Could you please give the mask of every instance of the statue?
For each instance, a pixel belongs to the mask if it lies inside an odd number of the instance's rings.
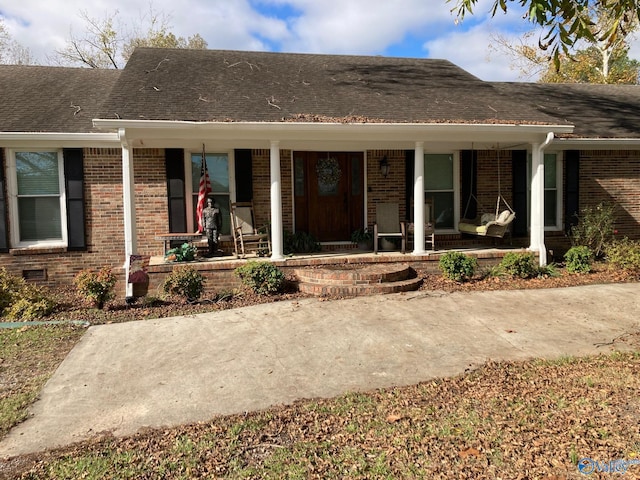
[[[208,252],[210,256],[215,255],[218,251],[218,238],[221,227],[221,216],[219,207],[214,203],[212,198],[210,196],[207,200],[207,205],[203,210],[203,225],[206,232],[208,243]]]

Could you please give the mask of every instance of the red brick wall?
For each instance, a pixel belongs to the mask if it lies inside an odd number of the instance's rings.
[[[253,150],[252,155],[253,198],[256,220],[257,225],[265,224],[270,222],[270,210],[271,206],[270,193],[271,182],[270,177],[270,150],[266,149]],[[293,208],[292,185],[291,154],[291,150],[280,150],[281,181],[283,228],[289,231],[293,231]]]
[[[616,202],[616,227],[620,237],[627,236],[633,239],[640,239],[640,151],[620,151],[611,150],[607,151],[580,151],[580,170],[579,205],[581,209],[588,205],[596,205],[601,202]]]
[[[367,223],[370,229],[375,222],[376,216],[376,205],[380,203],[398,203],[401,220],[406,218],[405,163],[406,156],[404,150],[371,150],[366,153],[367,163],[367,181],[368,191],[367,196],[368,200],[367,205]],[[385,154],[390,167],[389,173],[385,179],[381,173],[379,163]]]
[[[512,175],[511,152],[505,151],[484,150],[477,152],[478,163],[477,164],[477,182],[478,214],[487,213],[495,213],[497,199],[499,192],[513,208],[512,193],[513,188]],[[460,203],[461,212],[460,213],[461,218],[463,217],[467,206],[468,198],[461,198]],[[502,201],[500,204],[500,212],[506,208]],[[465,174],[465,172],[461,172],[461,176]]]

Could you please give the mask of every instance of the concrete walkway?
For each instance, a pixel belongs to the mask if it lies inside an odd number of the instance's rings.
[[[257,306],[208,314],[91,327],[48,382],[32,410],[34,416],[14,429],[0,444],[0,457],[8,457],[70,444],[106,431],[118,436],[131,434],[145,427],[171,426],[210,419],[214,415],[257,410],[303,398],[336,396],[344,392],[415,383],[437,377],[456,375],[487,361],[604,353],[614,349],[640,348],[637,343],[640,326],[640,284],[629,284],[579,287],[562,289],[468,293],[417,292],[334,301],[310,299]]]

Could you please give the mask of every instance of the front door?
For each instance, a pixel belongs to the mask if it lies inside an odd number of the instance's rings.
[[[322,241],[345,241],[350,239],[351,232],[357,228],[362,228],[363,208],[363,160],[364,156],[362,152],[295,152],[294,157],[296,212],[296,230],[309,232]]]

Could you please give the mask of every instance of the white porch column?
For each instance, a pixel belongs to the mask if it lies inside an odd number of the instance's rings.
[[[281,179],[280,156],[279,141],[271,141],[270,154],[270,173],[271,187],[270,191],[271,209],[271,229],[272,251],[271,260],[280,260],[284,258],[283,251],[283,232],[282,209],[281,186]]]
[[[126,296],[133,296],[133,285],[127,282],[129,275],[129,259],[137,250],[136,222],[135,205],[135,188],[132,152],[126,137],[126,133],[124,129],[119,129],[119,138],[121,142],[122,154],[123,198],[124,231],[125,247],[125,255],[124,264],[125,274]]]
[[[425,249],[424,214],[424,188],[425,184],[424,179],[424,142],[416,142],[415,147],[414,176],[414,192],[413,196],[414,200],[413,214],[414,224],[414,246],[413,255],[424,255],[427,253]]]
[[[544,149],[550,144],[554,137],[551,131],[543,144],[532,144],[531,190],[530,247],[528,249],[539,254],[539,263],[541,267],[547,265],[546,249],[544,235]]]

